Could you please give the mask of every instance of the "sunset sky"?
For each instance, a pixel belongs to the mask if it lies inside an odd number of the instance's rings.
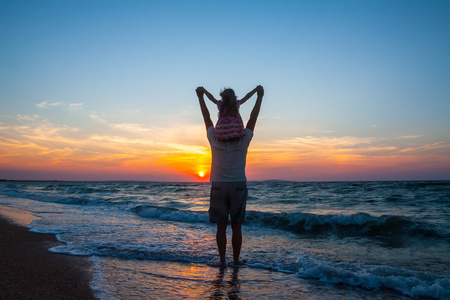
[[[195,90],[196,86],[203,86],[217,97],[221,89],[231,86],[240,98],[260,83],[265,89],[263,104],[249,151],[247,165],[247,180],[277,179],[305,181],[338,180],[393,180],[450,179],[450,1],[355,1],[45,1],[0,0],[0,179],[121,180],[194,181],[209,179],[210,152]],[[255,100],[255,96],[241,107],[241,115],[246,123]],[[217,118],[217,107],[207,102],[214,123]]]

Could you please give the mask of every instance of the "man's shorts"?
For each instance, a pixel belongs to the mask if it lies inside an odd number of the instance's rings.
[[[228,222],[228,215],[230,215],[231,221],[233,223],[240,223],[244,222],[246,205],[248,194],[248,190],[245,182],[213,182],[211,188],[210,200],[209,219],[211,223],[224,223]]]

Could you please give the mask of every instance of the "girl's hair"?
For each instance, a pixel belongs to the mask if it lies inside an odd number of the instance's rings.
[[[223,103],[220,107],[219,113],[219,117],[224,117],[229,116],[236,117],[239,113],[237,108],[236,103],[237,98],[234,91],[230,88],[226,88],[219,94],[222,98]]]

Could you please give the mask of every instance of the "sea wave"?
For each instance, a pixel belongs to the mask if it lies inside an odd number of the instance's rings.
[[[327,234],[332,233],[350,236],[354,235],[361,236],[386,236],[405,235],[413,237],[416,236],[434,238],[449,238],[450,234],[442,230],[431,224],[424,222],[419,222],[403,216],[390,215],[376,216],[361,212],[348,215],[337,214],[322,215],[306,213],[277,213],[254,211],[248,211],[245,220],[245,225],[263,227],[267,228],[284,230],[299,234]],[[200,222],[204,223],[208,222],[208,213],[205,211],[194,211],[151,205],[140,205],[132,209],[139,216],[146,218],[184,222]]]
[[[348,215],[338,214],[332,214],[322,215],[307,213],[277,213],[253,211],[247,211],[246,221],[250,224],[258,224],[272,228],[287,230],[298,234],[311,233],[317,234],[334,232],[347,235],[382,236],[391,236],[397,234],[414,236],[448,238],[450,234],[442,230],[438,230],[434,225],[428,223],[415,221],[404,216],[390,215],[375,216],[362,212]]]
[[[306,279],[312,279],[327,283],[350,285],[372,290],[392,289],[404,295],[415,298],[428,297],[439,299],[450,299],[450,280],[449,276],[443,276],[430,273],[403,269],[386,266],[362,266],[358,264],[340,263],[334,264],[317,260],[312,258],[302,258],[300,263],[298,271],[299,276]]]
[[[136,214],[142,217],[146,218],[150,218],[164,220],[186,222],[200,222],[204,223],[208,222],[208,212],[191,211],[187,210],[182,210],[175,208],[163,207],[152,205],[139,205],[132,209]]]

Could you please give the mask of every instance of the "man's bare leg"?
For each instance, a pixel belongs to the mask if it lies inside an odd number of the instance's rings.
[[[243,224],[237,223],[233,223],[231,224],[232,228],[232,241],[233,253],[234,265],[244,265],[245,263],[246,262],[240,260],[240,255],[242,243],[242,236],[241,225]]]
[[[221,267],[225,267],[227,263],[226,262],[226,251],[227,239],[226,235],[227,223],[218,223],[217,225],[216,240],[220,258],[220,265]]]

